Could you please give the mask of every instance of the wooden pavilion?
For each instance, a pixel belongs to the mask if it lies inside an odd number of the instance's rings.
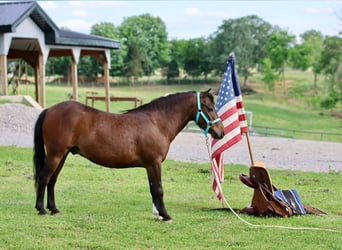
[[[24,60],[31,65],[35,73],[35,86],[36,100],[43,108],[46,107],[45,82],[45,65],[49,57],[53,57],[70,56],[72,60],[71,67],[72,99],[78,100],[78,81],[77,66],[80,56],[88,55],[93,56],[103,65],[104,73],[105,98],[107,111],[109,111],[110,103],[109,79],[110,57],[110,50],[120,48],[120,44],[118,41],[102,37],[64,30],[59,29],[56,25],[35,1],[21,2],[0,2],[0,95],[8,95],[8,74],[7,65],[8,59],[20,59]]]

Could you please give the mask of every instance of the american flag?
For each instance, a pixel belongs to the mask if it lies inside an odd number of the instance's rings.
[[[212,173],[213,171],[212,187],[217,196],[218,199],[222,201],[223,196],[220,183],[222,183],[224,176],[224,172],[223,155],[224,151],[242,139],[242,133],[248,133],[248,128],[245,111],[238,79],[237,73],[235,69],[235,59],[234,55],[230,55],[227,63],[220,90],[218,96],[216,106],[216,110],[222,121],[225,129],[225,136],[220,140],[214,139],[211,146],[212,158]],[[216,180],[220,182],[218,184]]]

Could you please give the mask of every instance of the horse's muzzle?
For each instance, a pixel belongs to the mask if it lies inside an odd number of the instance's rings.
[[[210,128],[209,133],[210,131],[211,136],[215,139],[221,139],[223,138],[225,134],[224,135],[224,130],[221,130],[217,131],[214,129]]]

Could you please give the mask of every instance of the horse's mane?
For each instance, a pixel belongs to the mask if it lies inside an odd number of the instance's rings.
[[[126,111],[126,113],[138,112],[145,111],[151,111],[156,109],[171,108],[177,103],[179,99],[185,95],[192,93],[196,93],[193,91],[190,91],[186,92],[182,92],[171,94],[166,95],[155,99],[150,102],[140,106],[136,108],[131,109]]]

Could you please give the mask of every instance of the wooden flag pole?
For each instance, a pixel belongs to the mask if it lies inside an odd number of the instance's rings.
[[[246,135],[247,141],[249,153],[251,162],[251,165],[254,166],[254,160],[252,150],[250,139],[249,133],[247,130]]]

